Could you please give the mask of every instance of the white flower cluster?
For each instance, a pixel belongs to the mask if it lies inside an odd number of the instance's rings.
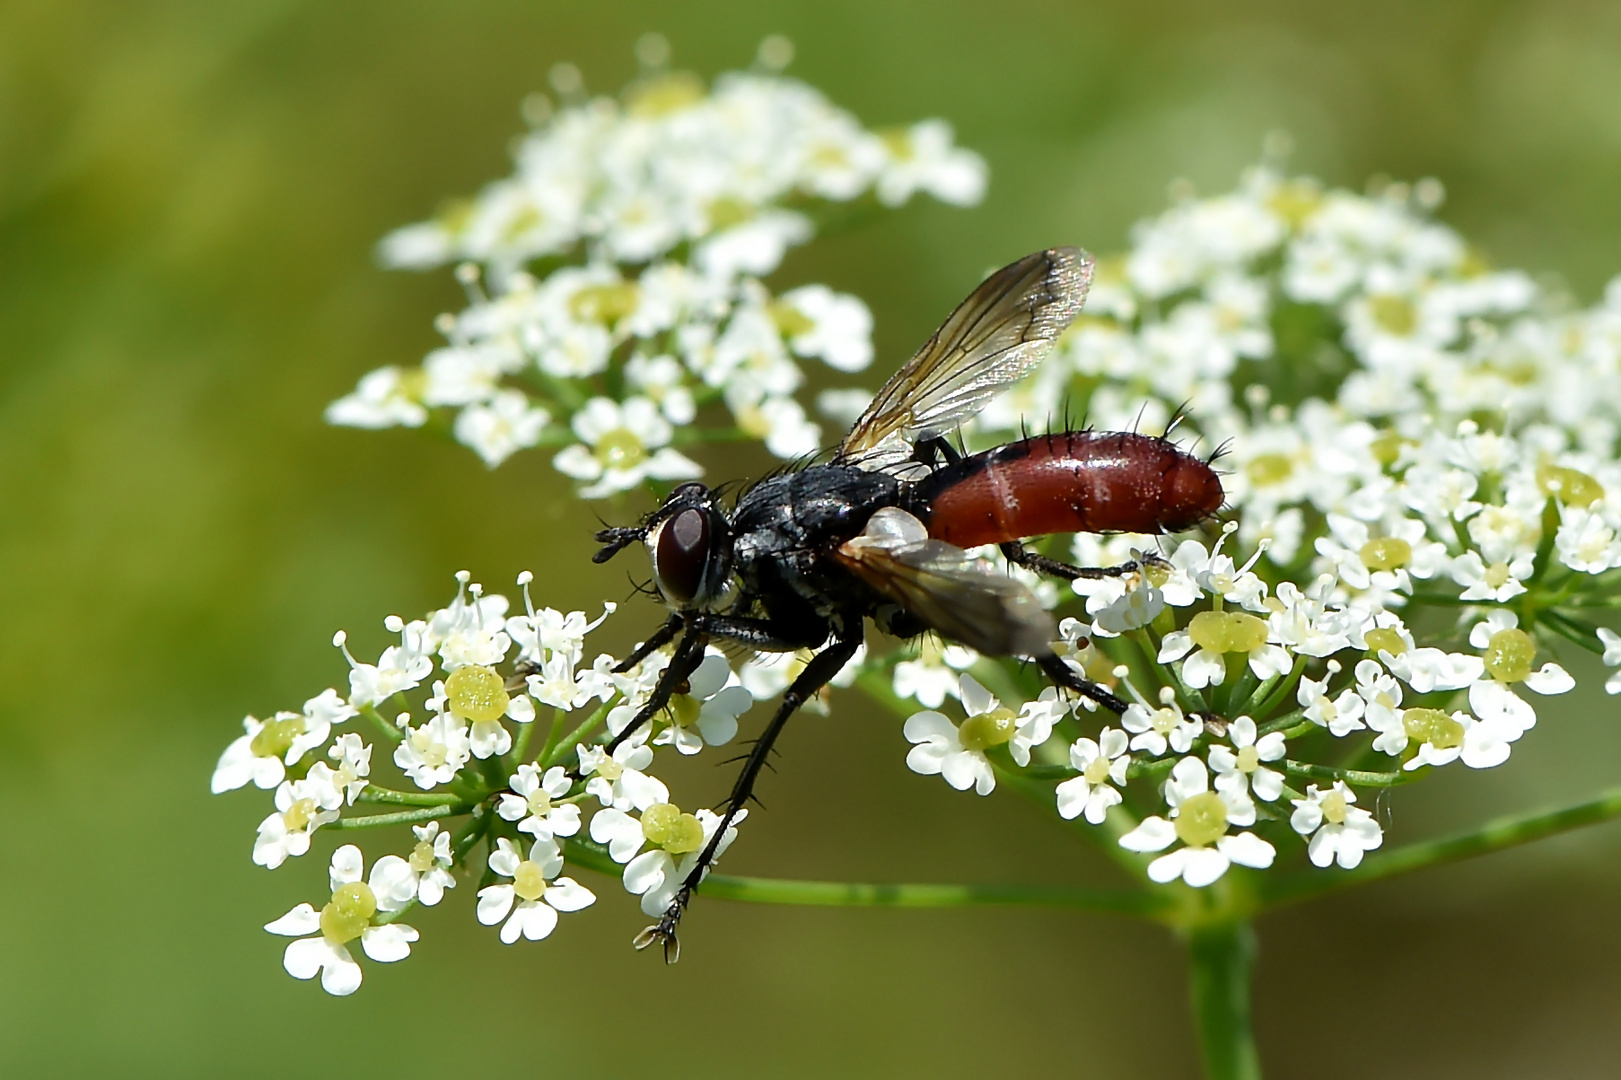
[[[503,943],[547,937],[562,914],[593,904],[594,893],[562,873],[566,849],[584,831],[601,846],[599,864],[625,863],[622,880],[650,915],[662,913],[721,821],[709,809],[686,814],[670,802],[668,787],[648,772],[657,748],[668,746],[684,756],[731,741],[754,698],[718,651],[707,655],[662,716],[607,753],[603,739],[622,730],[646,699],[670,657],[659,651],[624,674],[606,653],[585,664],[584,638],[606,618],[534,608],[523,574],[524,613],[510,615],[507,597],[486,594],[464,571],[453,603],[411,623],[391,616],[384,626],[399,638],[371,664],[355,659],[342,632],[335,639],[350,667],[348,694],[326,689],[297,712],[280,712],[267,721],[246,717],[243,734],[222,754],[211,781],[216,794],[250,785],[273,791],[274,810],[260,824],[252,860],[270,869],[309,851],[315,831],[410,824],[416,840],[406,855],[382,855],[366,875],[360,848],[345,844],[331,856],[331,898],[322,908],[303,903],[265,929],[294,938],[283,958],[288,972],[303,980],[319,975],[330,994],[349,994],[361,984],[361,969],[348,948],[355,940],[373,961],[404,959],[418,932],[397,921],[412,905],[436,905],[482,843],[490,883],[478,893],[477,918],[486,925],[500,924]],[[342,727],[360,717],[392,748],[392,762],[413,787],[381,787],[372,769],[373,745]],[[550,710],[550,729],[538,754],[528,751],[543,710]],[[356,813],[358,804],[389,806],[393,813]],[[719,852],[732,842],[741,812],[720,841]],[[420,720],[400,707],[419,700]],[[453,832],[441,828],[451,818],[467,819]]]
[[[1213,549],[1189,539],[1135,575],[1074,582],[1087,618],[1065,618],[1056,650],[1093,678],[1134,697],[1118,726],[1080,735],[1074,711],[1043,722],[1070,746],[1018,744],[1026,714],[1052,712],[1042,700],[1002,707],[961,669],[985,670],[974,654],[897,663],[894,692],[934,709],[955,691],[967,717],[959,726],[932,710],[908,721],[912,768],[985,793],[995,785],[994,769],[1038,761],[1069,776],[1057,789],[1060,813],[1098,823],[1125,802],[1127,849],[1160,854],[1146,869],[1153,880],[1210,884],[1231,864],[1270,866],[1276,848],[1249,828],[1289,820],[1315,865],[1355,866],[1383,831],[1357,800],[1354,785],[1391,786],[1454,760],[1476,769],[1500,765],[1537,718],[1531,695],[1565,694],[1575,683],[1565,669],[1537,655],[1555,641],[1571,641],[1621,665],[1621,637],[1585,619],[1608,608],[1621,576],[1621,278],[1595,308],[1574,311],[1519,272],[1489,270],[1454,232],[1428,218],[1440,195],[1434,181],[1359,196],[1259,167],[1231,195],[1185,202],[1139,228],[1124,259],[1102,261],[1087,309],[1038,373],[984,410],[971,435],[977,446],[1005,441],[1067,394],[1101,427],[1166,428],[1177,414],[1222,454],[1230,521]],[[1111,565],[1169,545],[1163,537],[1081,535],[1072,550],[1082,565]],[[1241,566],[1220,550],[1232,533],[1252,553]],[[1143,776],[1153,795],[1130,804],[1125,783]],[[1360,734],[1367,744],[1349,756],[1336,742]],[[1375,772],[1380,755],[1400,769]]]
[[[578,482],[583,498],[600,498],[654,481],[693,479],[702,470],[676,447],[725,433],[763,440],[773,454],[789,460],[817,450],[822,433],[793,396],[805,380],[798,361],[815,357],[839,372],[859,372],[872,360],[871,315],[863,301],[816,283],[775,294],[760,280],[777,269],[787,250],[812,238],[819,217],[859,200],[898,207],[919,191],[960,206],[978,202],[986,170],[979,156],[954,146],[949,126],[938,119],[891,131],[870,131],[809,86],[767,70],[723,75],[708,89],[692,74],[652,69],[616,98],[582,96],[575,71],[565,69],[563,105],[544,114],[516,151],[516,172],[432,221],[401,229],[384,240],[381,257],[391,265],[423,269],[454,261],[471,297],[467,309],[439,320],[447,342],[415,369],[388,367],[371,372],[326,412],[331,423],[368,428],[424,425],[436,414],[492,467],[522,448],[556,445],[555,467]],[[734,427],[707,432],[691,427],[711,401],[725,405]],[[780,41],[762,54],[780,60]]]

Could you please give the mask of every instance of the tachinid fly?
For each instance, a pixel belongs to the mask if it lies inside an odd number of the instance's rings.
[[[967,554],[965,548],[995,543],[1016,564],[1066,579],[1123,576],[1139,566],[1075,567],[1025,550],[1022,539],[1061,532],[1176,532],[1215,514],[1224,498],[1220,479],[1209,464],[1161,438],[1126,432],[1069,431],[1030,437],[963,458],[946,439],[1001,391],[1033,370],[1083,306],[1094,265],[1078,248],[1056,248],[1027,256],[988,277],[884,386],[826,462],[771,477],[746,489],[731,507],[703,483],[682,484],[638,526],[600,531],[599,564],[634,542],[645,543],[670,618],[617,668],[624,671],[674,640],[672,658],[646,703],[608,746],[615,747],[661,711],[703,658],[707,641],[722,640],[765,651],[819,650],[794,681],[750,752],[726,802],[723,820],[661,920],[637,944],[660,942],[673,960],[676,926],[734,814],[746,803],[776,738],[791,715],[835,676],[861,645],[866,618],[894,636],[911,637],[931,630],[989,655],[1029,657],[1057,684],[1118,713],[1126,704],[1053,654],[1054,621],[1025,586]]]

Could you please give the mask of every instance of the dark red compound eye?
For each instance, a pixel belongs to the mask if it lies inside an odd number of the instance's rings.
[[[699,509],[687,508],[668,520],[660,530],[654,555],[655,571],[661,588],[670,599],[682,603],[690,603],[698,596],[703,584],[711,546],[711,530],[708,516]]]

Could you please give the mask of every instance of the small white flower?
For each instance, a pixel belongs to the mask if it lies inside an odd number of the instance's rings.
[[[333,644],[341,650],[350,666],[351,705],[358,709],[377,704],[396,694],[416,687],[433,669],[433,660],[422,647],[420,635],[413,635],[402,621],[392,618],[385,623],[391,630],[402,633],[402,644],[385,649],[376,665],[358,663],[347,650],[345,633],[341,631],[334,635]]]
[[[1382,842],[1382,829],[1369,812],[1354,806],[1356,794],[1342,782],[1336,781],[1330,790],[1322,791],[1315,785],[1309,786],[1305,798],[1291,800],[1295,809],[1290,819],[1291,826],[1301,835],[1310,837],[1307,854],[1314,865],[1323,868],[1336,861],[1341,868],[1351,869],[1359,865],[1365,852],[1378,848]]]
[[[708,810],[700,810],[694,815],[680,814],[677,808],[669,807],[668,820],[660,822],[650,839],[658,845],[630,860],[623,873],[623,883],[627,891],[641,896],[641,908],[648,916],[658,916],[665,912],[686,879],[692,875],[701,852],[709,845],[723,818]],[[737,811],[721,837],[713,857],[701,876],[706,876],[736,838],[736,827],[747,815],[747,809]],[[644,832],[649,831],[648,813],[644,811],[642,827]]]
[[[311,766],[308,776],[298,781],[285,781],[278,787],[274,797],[275,811],[260,823],[253,851],[253,862],[271,869],[279,867],[289,856],[296,857],[308,852],[312,833],[322,825],[337,819],[339,809],[343,804],[343,795],[332,783],[333,773],[324,763],[318,762]]]
[[[1336,697],[1330,698],[1327,688],[1329,679],[1317,680],[1302,678],[1297,689],[1297,702],[1303,707],[1305,718],[1327,729],[1336,737],[1342,737],[1354,731],[1364,729],[1363,714],[1367,702],[1353,689],[1347,688]],[[1338,670],[1338,664],[1331,661],[1330,674]]]
[[[1256,725],[1251,717],[1241,716],[1228,725],[1227,736],[1232,744],[1231,748],[1217,744],[1211,747],[1208,755],[1210,768],[1217,773],[1215,784],[1218,790],[1230,790],[1243,795],[1253,790],[1254,797],[1266,802],[1276,801],[1282,795],[1284,778],[1280,772],[1262,767],[1261,763],[1282,759],[1286,752],[1285,740],[1281,732],[1273,732],[1258,738]]]
[[[385,367],[373,371],[362,377],[354,392],[328,405],[325,416],[327,422],[334,425],[371,429],[379,429],[397,426],[420,427],[426,420],[429,414],[419,399],[422,387],[420,378],[397,367]]]
[[[1119,789],[1124,786],[1131,761],[1126,732],[1105,726],[1096,741],[1082,736],[1070,748],[1070,763],[1081,774],[1059,784],[1056,789],[1058,813],[1067,820],[1081,815],[1091,824],[1102,824],[1109,808],[1120,803],[1123,797]]]
[[[559,912],[577,911],[591,905],[596,899],[593,893],[570,878],[558,876],[563,867],[563,860],[556,843],[549,839],[536,839],[526,860],[511,841],[504,837],[497,840],[497,850],[489,855],[489,868],[494,874],[513,879],[510,883],[488,886],[478,892],[477,919],[486,926],[505,921],[499,936],[504,944],[513,944],[521,936],[528,940],[539,940],[548,936],[556,926]]]
[[[737,718],[753,706],[753,696],[738,680],[724,655],[717,650],[711,650],[688,678],[688,693],[671,696],[669,725],[651,740],[653,746],[672,745],[683,755],[697,754],[705,744],[713,746],[723,745],[735,737],[738,727]]]
[[[367,786],[372,747],[364,743],[359,735],[351,732],[340,736],[328,752],[328,756],[338,763],[332,778],[333,784],[344,793],[346,802],[352,805],[357,797]]]
[[[467,725],[447,713],[439,712],[421,726],[415,728],[405,727],[403,740],[395,747],[393,760],[419,787],[425,790],[450,781],[472,755]]]
[[[518,450],[535,446],[551,417],[546,409],[533,405],[523,392],[508,389],[500,391],[487,403],[474,403],[466,406],[458,415],[453,426],[455,438],[475,451],[488,467],[494,468]]]
[[[938,643],[931,635],[922,640],[918,658],[897,662],[893,676],[893,688],[897,697],[914,699],[928,709],[937,709],[948,695],[957,696],[961,672],[978,660],[978,653],[964,646]]]
[[[1468,551],[1454,559],[1450,571],[1453,580],[1464,588],[1459,599],[1504,603],[1527,591],[1522,582],[1534,573],[1534,560],[1531,554],[1520,554],[1511,560],[1487,566],[1478,552]]]
[[[580,442],[562,449],[553,461],[559,471],[586,484],[579,492],[582,498],[597,499],[636,487],[649,477],[665,480],[693,479],[703,474],[699,465],[667,446],[674,430],[651,399],[633,396],[622,404],[604,396],[590,399],[572,418],[571,425]]]
[[[441,831],[439,822],[434,821],[422,826],[411,826],[418,840],[407,859],[390,854],[380,858],[374,866],[370,884],[379,897],[379,907],[389,910],[397,910],[414,900],[426,906],[436,905],[442,899],[444,890],[455,886],[450,833]]]
[[[982,198],[986,180],[987,166],[977,154],[954,146],[952,129],[944,120],[919,122],[886,142],[890,157],[882,169],[877,186],[878,199],[886,206],[899,206],[918,191],[925,191],[944,202],[960,205],[973,205]]]
[[[497,810],[502,819],[519,822],[518,830],[530,833],[536,840],[574,836],[580,829],[580,810],[577,804],[552,802],[567,796],[572,785],[566,770],[560,766],[554,766],[543,774],[537,765],[527,763],[519,765],[509,782],[511,793],[502,793]]]
[[[1179,754],[1186,753],[1203,729],[1199,721],[1186,715],[1176,701],[1174,692],[1164,687],[1161,692],[1161,707],[1154,710],[1141,703],[1130,704],[1122,717],[1122,726],[1133,735],[1129,746],[1133,750],[1143,750],[1156,758],[1170,749]]]
[[[1017,714],[1005,707],[970,675],[964,673],[960,678],[959,694],[967,717],[959,727],[942,714],[931,710],[913,714],[904,724],[903,735],[914,745],[907,757],[907,767],[923,775],[940,775],[958,791],[972,787],[979,795],[988,795],[995,787],[995,775],[985,750],[994,745],[1010,742],[1017,728]]]
[[[778,301],[799,318],[788,319],[784,331],[790,348],[800,356],[819,357],[831,367],[844,372],[864,370],[872,360],[872,316],[865,303],[855,296],[837,293],[825,286],[817,284],[800,287],[782,295]]]
[[[300,904],[279,919],[264,926],[270,933],[301,938],[289,944],[284,953],[284,968],[296,978],[306,980],[320,974],[323,989],[336,996],[346,996],[359,988],[363,974],[347,945],[358,937],[365,955],[377,962],[395,962],[409,956],[410,944],[420,937],[414,928],[400,923],[377,924],[377,916],[392,910],[382,906],[374,885],[363,882],[363,856],[355,845],[344,845],[333,853],[330,870],[332,899],[320,913],[307,903]]]
[[[1614,667],[1621,664],[1621,636],[1607,628],[1600,627],[1596,630],[1604,649],[1602,661],[1606,666]],[[1605,691],[1610,695],[1621,694],[1621,670],[1611,674],[1605,684]]]
[[[1165,785],[1165,796],[1170,806],[1170,820],[1152,815],[1118,841],[1124,849],[1139,852],[1160,852],[1180,840],[1183,846],[1157,858],[1148,866],[1149,879],[1162,884],[1181,878],[1188,886],[1204,887],[1219,879],[1233,863],[1256,868],[1270,867],[1276,854],[1273,846],[1251,833],[1228,834],[1229,826],[1247,826],[1255,821],[1255,808],[1248,796],[1233,790],[1210,792],[1206,767],[1198,757],[1180,758]]]
[[[646,745],[645,728],[615,748],[611,756],[598,745],[580,745],[577,749],[581,775],[588,778],[586,792],[596,797],[602,806],[624,811],[632,809],[643,810],[651,805],[668,801],[668,789],[661,781],[645,772],[653,757],[653,750]]]

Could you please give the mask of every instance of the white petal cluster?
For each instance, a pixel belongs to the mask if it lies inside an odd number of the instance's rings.
[[[708,88],[693,74],[653,69],[616,97],[584,97],[570,73],[561,105],[528,110],[537,122],[514,150],[515,172],[432,220],[397,230],[380,245],[385,264],[420,269],[456,262],[470,306],[438,323],[447,341],[413,370],[392,366],[371,372],[326,412],[330,423],[359,427],[422,426],[435,412],[445,412],[451,432],[492,468],[522,449],[561,446],[552,461],[586,499],[602,498],[654,481],[688,480],[702,471],[676,447],[707,403],[724,405],[736,429],[789,461],[817,450],[823,432],[793,395],[806,380],[798,361],[815,358],[841,374],[861,371],[872,361],[872,316],[861,299],[815,283],[774,295],[763,283],[791,248],[811,240],[819,217],[855,200],[895,208],[921,193],[957,206],[979,202],[986,182],[984,161],[954,143],[950,126],[937,119],[885,132],[870,130],[804,83],[765,70],[723,75]]]

